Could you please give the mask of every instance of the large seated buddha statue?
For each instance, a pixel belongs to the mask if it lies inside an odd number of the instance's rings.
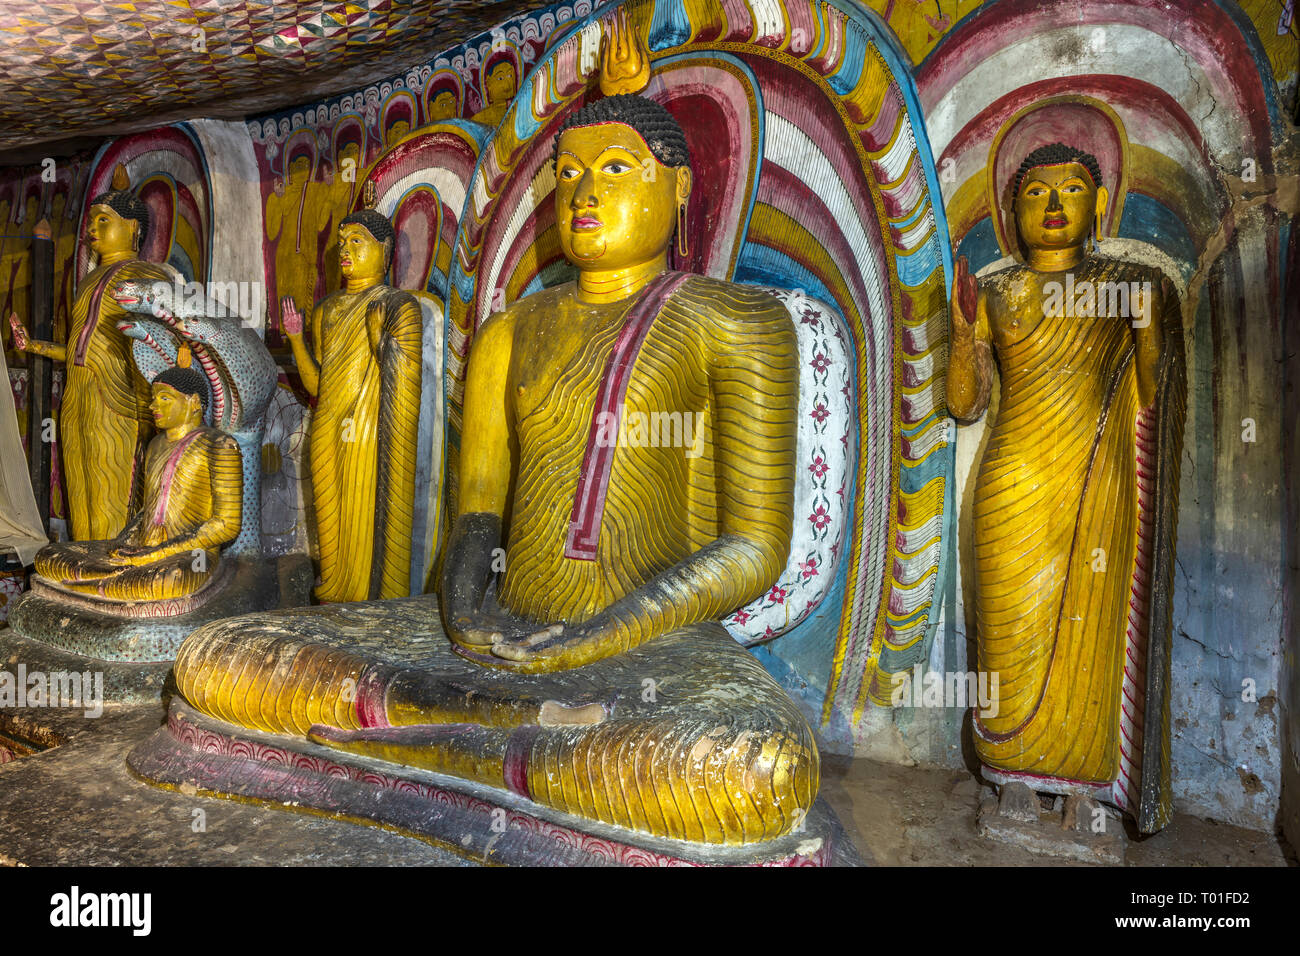
[[[948,410],[959,419],[975,420],[989,407],[996,361],[1001,377],[1001,400],[976,477],[973,504],[975,611],[980,670],[999,675],[999,706],[974,718],[974,743],[986,779],[1000,787],[1002,802],[1022,800],[1036,819],[1038,803],[1032,791],[1066,796],[1066,820],[1090,817],[1070,810],[1082,800],[1110,804],[1133,816],[1142,833],[1161,829],[1171,816],[1169,741],[1169,656],[1178,481],[1186,392],[1181,316],[1177,292],[1163,274],[1150,266],[1106,257],[1094,249],[1109,199],[1095,156],[1058,142],[1033,150],[1024,158],[1011,184],[1014,218],[1026,260],[975,281],[960,260],[953,295],[953,343],[947,382]]]
[[[159,433],[151,442],[146,453],[143,507],[133,515],[117,537],[109,540],[61,543],[47,546],[36,555],[37,586],[117,602],[162,602],[173,614],[209,581],[221,566],[221,548],[237,537],[241,528],[242,460],[234,439],[219,430],[201,425],[208,388],[202,375],[194,369],[175,367],[158,374],[152,382],[152,412]]]
[[[354,804],[331,802],[338,779],[405,780],[411,788],[457,777],[490,804],[558,813],[547,823],[723,847],[798,840],[817,793],[819,757],[810,728],[792,699],[717,622],[768,589],[787,561],[792,523],[799,371],[793,323],[780,301],[760,289],[668,270],[668,255],[692,192],[692,171],[685,136],[667,109],[639,95],[613,95],[578,110],[563,123],[555,145],[555,218],[565,257],[577,268],[577,280],[520,299],[482,324],[471,348],[464,404],[457,511],[445,555],[441,594],[250,615],[196,630],[180,649],[174,673],[185,703],[174,705],[170,727],[131,755],[132,767],[156,781],[197,780],[206,789],[343,811]],[[634,440],[626,420],[653,415],[702,417],[701,438],[668,445]],[[273,767],[248,762],[268,748],[291,754]],[[252,741],[216,758],[220,738]]]

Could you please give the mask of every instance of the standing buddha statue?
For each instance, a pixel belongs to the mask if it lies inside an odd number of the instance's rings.
[[[311,314],[311,348],[305,343],[303,317],[290,297],[281,303],[284,325],[305,389],[318,399],[307,435],[321,581],[315,592],[322,603],[398,597],[410,594],[417,437],[422,371],[422,312],[414,296],[385,284],[396,238],[390,221],[375,210],[363,209],[344,218],[339,227],[339,263],[346,287],[317,303]]]
[[[552,809],[665,837],[725,845],[769,840],[798,828],[818,789],[818,755],[811,731],[796,705],[718,620],[768,590],[786,563],[792,530],[799,371],[794,326],[781,302],[761,290],[667,268],[675,233],[681,252],[693,176],[685,135],[670,113],[652,100],[626,93],[600,99],[566,118],[556,139],[554,212],[563,251],[579,278],[515,302],[480,326],[469,357],[460,455],[458,511],[447,548],[441,595],[249,617],[197,630],[182,647],[176,665],[177,684],[188,703],[211,717],[465,779],[515,793]],[[694,448],[619,440],[616,422],[630,416],[704,416]],[[493,588],[502,546],[505,566],[499,594]]]
[[[138,466],[152,432],[149,413],[150,389],[130,358],[130,342],[115,327],[126,312],[110,293],[117,284],[130,279],[147,287],[159,282],[171,286],[175,274],[165,267],[137,258],[148,230],[149,216],[146,204],[130,192],[124,168],[115,169],[111,191],[92,199],[85,235],[98,264],[83,278],[73,304],[67,344],[31,340],[17,316],[10,316],[14,347],[67,364],[67,369],[58,430],[71,519],[71,537],[75,540],[104,540],[119,532],[139,501]]]
[[[1171,816],[1168,708],[1169,643],[1179,468],[1187,392],[1178,294],[1162,274],[1147,266],[1106,258],[1089,248],[1092,233],[1098,242],[1109,196],[1093,155],[1054,143],[1029,153],[1013,180],[1015,222],[1026,260],[975,282],[960,259],[953,289],[952,351],[947,380],[948,409],[958,420],[976,420],[990,404],[995,355],[1001,378],[1000,404],[976,478],[973,508],[975,618],[980,670],[999,675],[997,711],[974,715],[974,742],[986,779],[1004,788],[1019,783],[1034,791],[1101,800],[1134,816],[1142,833],[1161,829]]]

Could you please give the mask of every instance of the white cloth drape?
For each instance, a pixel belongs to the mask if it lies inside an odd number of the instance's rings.
[[[24,565],[30,565],[37,551],[47,543],[30,480],[27,459],[22,445],[13,393],[3,352],[0,349],[0,551],[14,550]]]

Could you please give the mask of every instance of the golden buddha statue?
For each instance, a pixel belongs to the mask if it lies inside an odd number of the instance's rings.
[[[223,432],[201,425],[207,388],[203,375],[191,368],[167,368],[153,381],[151,408],[159,434],[149,443],[144,466],[144,504],[114,539],[53,544],[42,549],[35,558],[36,574],[63,590],[124,602],[171,600],[192,595],[211,579],[221,562],[220,548],[236,539],[241,524],[242,460],[235,440]]]
[[[193,708],[221,720],[452,775],[523,796],[545,807],[659,836],[715,844],[746,844],[773,839],[799,827],[818,790],[818,752],[798,706],[717,621],[770,588],[787,561],[793,517],[798,366],[794,325],[779,300],[755,288],[667,270],[668,252],[691,195],[692,177],[685,135],[667,109],[637,95],[600,99],[566,119],[556,141],[555,215],[564,255],[579,269],[577,281],[531,295],[484,322],[473,342],[465,391],[458,510],[445,557],[440,606],[431,596],[264,615],[202,628],[183,644],[176,663],[177,686]],[[642,416],[703,417],[699,445],[638,442],[621,425]],[[504,544],[504,575],[497,595],[493,579]]]
[[[974,738],[986,779],[1000,786],[1024,782],[1031,790],[1104,801],[1134,815],[1142,832],[1156,831],[1169,820],[1168,657],[1179,465],[1186,397],[1181,318],[1177,293],[1161,273],[1147,266],[1106,258],[1089,249],[1090,233],[1099,241],[1108,198],[1095,157],[1060,143],[1030,152],[1013,180],[1014,214],[1026,261],[975,282],[960,259],[953,289],[952,350],[947,380],[948,409],[957,419],[976,420],[990,404],[995,355],[1001,378],[1000,404],[976,478],[973,509],[975,619],[981,671],[1000,675],[996,714],[975,713]]]
[[[390,222],[368,208],[345,217],[339,227],[339,263],[346,287],[317,303],[311,315],[311,348],[305,342],[303,317],[290,297],[281,302],[284,325],[305,389],[318,399],[307,436],[321,582],[315,593],[322,603],[406,596],[411,592],[411,563],[417,439],[422,367],[422,311],[413,296],[383,283],[392,261],[395,235]]]
[[[59,422],[59,438],[70,513],[73,540],[104,540],[119,532],[138,503],[137,463],[152,433],[149,419],[150,389],[131,361],[129,341],[117,331],[116,322],[126,314],[110,293],[117,284],[131,279],[147,287],[159,282],[171,286],[175,274],[163,266],[140,260],[137,255],[148,229],[148,207],[130,191],[124,170],[119,166],[114,175],[112,190],[92,200],[85,234],[97,264],[83,279],[74,301],[67,345],[31,340],[17,316],[10,316],[14,348],[66,363],[67,370]]]
[[[518,87],[518,75],[514,64],[507,59],[502,59],[491,67],[484,77],[483,84],[487,106],[472,117],[472,121],[494,128],[499,126],[516,94]]]

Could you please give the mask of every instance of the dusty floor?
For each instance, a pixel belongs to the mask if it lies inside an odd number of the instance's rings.
[[[110,705],[99,719],[88,720],[81,713],[46,710],[0,712],[0,734],[57,746],[0,765],[0,862],[21,865],[465,865],[463,860],[421,841],[383,830],[304,814],[159,790],[136,779],[125,766],[126,751],[160,725],[164,713],[160,705]],[[1055,861],[981,839],[975,832],[975,814],[981,790],[976,780],[966,772],[923,769],[829,756],[824,759],[822,791],[867,862],[882,865],[1044,865]],[[1287,865],[1286,853],[1273,836],[1179,815],[1166,832],[1129,846],[1128,864],[1142,866]]]
[[[976,809],[981,795],[987,792],[973,775],[963,770],[929,769],[825,756],[822,766],[822,791],[865,857],[878,865],[1001,866],[1084,865],[1038,856],[1022,849],[986,841],[975,833]],[[1126,860],[1128,866],[1284,866],[1295,859],[1275,836],[1178,813],[1171,825],[1160,833],[1140,840],[1130,839]]]

